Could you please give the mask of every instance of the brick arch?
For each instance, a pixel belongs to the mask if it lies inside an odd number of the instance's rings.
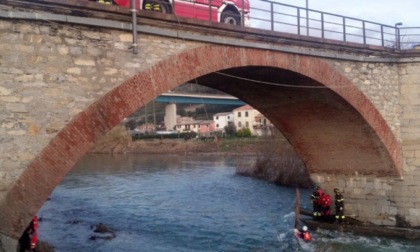
[[[99,99],[82,112],[60,131],[57,135],[29,165],[9,190],[3,203],[0,207],[0,232],[14,238],[18,238],[33,215],[42,205],[54,189],[75,164],[93,145],[99,138],[133,112],[146,104],[162,93],[190,80],[207,74],[225,69],[248,66],[264,66],[289,70],[306,76],[330,88],[355,108],[376,132],[394,162],[398,174],[402,173],[402,160],[398,142],[384,120],[368,99],[345,77],[321,59],[305,56],[255,49],[220,46],[204,46],[184,52],[161,61],[157,64],[135,75]],[[340,83],[341,87],[337,87],[336,83]]]

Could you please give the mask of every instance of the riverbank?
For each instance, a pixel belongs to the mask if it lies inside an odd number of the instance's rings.
[[[90,151],[92,153],[97,153],[120,154],[127,153],[150,154],[168,154],[191,155],[195,154],[200,155],[208,154],[206,155],[256,155],[258,152],[259,146],[264,143],[263,139],[251,138],[249,139],[221,139],[216,141],[212,140],[203,141],[197,140],[170,139],[126,141],[103,140],[96,144]]]
[[[281,135],[276,136],[253,138],[220,138],[204,140],[192,139],[187,140],[181,139],[164,138],[163,135],[161,139],[133,140],[130,133],[123,126],[119,125],[114,128],[95,144],[89,153],[116,154],[132,153],[143,154],[160,154],[199,155],[203,154],[212,155],[257,155],[262,152],[266,152],[267,147],[273,150],[273,144],[277,145],[276,149],[284,153],[292,151],[292,147]]]

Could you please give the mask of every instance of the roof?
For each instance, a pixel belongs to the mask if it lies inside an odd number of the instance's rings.
[[[223,116],[228,115],[233,113],[231,112],[220,112],[222,113],[218,113],[213,116]]]
[[[232,111],[244,111],[249,110],[253,110],[255,109],[251,106],[247,104],[248,105],[245,105],[241,107],[235,109]]]

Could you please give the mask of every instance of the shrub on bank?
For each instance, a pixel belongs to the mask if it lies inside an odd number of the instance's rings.
[[[236,131],[236,137],[241,138],[247,138],[252,136],[251,132],[249,128],[242,128],[244,129],[240,129]]]
[[[266,137],[265,141],[260,141],[259,145],[257,148],[257,156],[252,161],[241,159],[236,162],[236,173],[240,175],[255,177],[261,179],[280,185],[307,188],[313,187],[313,184],[303,162],[293,149],[291,145],[281,136],[271,136],[270,138]]]
[[[197,134],[198,133],[190,131],[192,132],[184,132],[172,134],[163,135],[159,134],[137,134],[132,136],[132,141],[141,140],[162,139],[182,139],[186,140],[195,139],[197,136]]]

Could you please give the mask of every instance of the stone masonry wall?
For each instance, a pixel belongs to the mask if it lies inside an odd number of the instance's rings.
[[[400,100],[399,69],[397,64],[391,63],[378,63],[357,62],[336,60],[329,62],[344,75],[367,96],[381,114],[396,137],[399,141],[401,139],[400,132],[400,120],[401,112],[399,104],[400,104]]]
[[[132,43],[132,35],[128,32],[105,29],[94,29],[89,27],[25,22],[15,22],[0,20],[0,168],[0,200],[13,182],[20,175],[27,165],[72,118],[101,96],[120,84],[129,77],[142,70],[158,62],[163,58],[181,51],[199,46],[199,43],[146,35],[139,35],[139,53],[135,56],[129,48]],[[157,95],[166,90],[157,91]]]
[[[420,63],[391,64],[349,63],[337,63],[333,64],[344,66],[344,72],[370,99],[381,113],[394,133],[400,141],[403,152],[404,166],[404,173],[402,178],[383,178],[372,176],[368,177],[355,175],[351,177],[342,177],[330,174],[311,174],[313,181],[323,186],[333,197],[333,188],[337,187],[343,190],[346,204],[346,213],[379,225],[399,225],[420,226],[420,100]]]

